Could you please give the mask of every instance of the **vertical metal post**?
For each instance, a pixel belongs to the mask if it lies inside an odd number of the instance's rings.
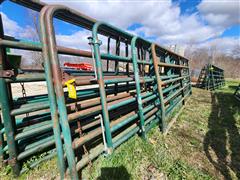
[[[136,90],[137,94],[138,112],[139,117],[140,121],[140,126],[141,134],[144,139],[146,139],[146,136],[144,122],[145,121],[144,118],[143,109],[141,93],[140,81],[139,72],[138,64],[137,59],[137,53],[136,42],[138,37],[134,36],[131,41],[131,48],[132,58],[134,74]]]
[[[215,70],[211,64],[210,66],[211,78],[213,89],[214,91],[215,89],[215,80],[213,71]]]
[[[125,57],[128,57],[129,54],[128,49],[128,44],[126,39],[125,46]],[[126,67],[126,73],[128,77],[130,76],[129,71],[129,62],[127,62]],[[129,92],[129,82],[126,83],[127,87],[127,92]]]
[[[116,40],[116,53],[115,53],[118,57],[120,54],[120,38],[119,36]],[[117,61],[115,61],[115,75],[118,75],[119,73],[119,62]],[[115,95],[117,95],[118,91],[118,83],[115,83],[114,86]]]
[[[10,115],[11,107],[10,99],[11,95],[11,90],[9,84],[7,84],[4,78],[0,77],[0,90],[1,88],[0,95],[0,99],[2,111],[2,116],[4,124],[8,147],[9,155],[9,164],[11,165],[14,175],[17,176],[20,174],[20,164],[18,160],[17,162],[17,145],[15,139],[14,140],[15,134],[14,128],[15,126],[15,118]],[[5,48],[1,47],[0,48],[0,71],[1,71],[5,70],[6,66],[6,52]],[[0,14],[0,38],[4,38],[4,33],[3,29],[2,18]]]
[[[207,83],[205,80],[205,89],[209,90],[209,82],[210,84],[209,77],[209,64],[207,64],[206,67],[206,77]]]
[[[108,39],[107,48],[107,54],[110,54],[110,49],[111,37],[109,35]],[[109,72],[109,60],[107,60],[107,72]]]
[[[4,159],[4,148],[3,150],[4,146],[4,140],[3,133],[1,132],[4,126],[3,127],[1,116],[0,117],[0,168],[3,167],[4,161],[3,163]]]
[[[151,49],[153,60],[154,69],[157,83],[159,97],[161,102],[160,101],[161,105],[161,109],[162,115],[161,113],[162,123],[162,130],[164,134],[165,132],[167,127],[165,117],[165,109],[163,93],[162,88],[162,82],[160,76],[159,68],[158,64],[158,60],[156,52],[156,46],[154,43],[151,45]]]
[[[168,53],[164,53],[168,56],[165,57],[165,63],[171,64],[171,54]],[[171,76],[173,74],[172,71],[173,71],[172,67],[169,67],[169,70],[167,72],[167,76]],[[169,102],[171,107],[172,105],[173,107],[174,102],[173,104],[173,100],[172,98]],[[174,92],[175,90],[176,92],[176,89],[172,89],[169,93],[169,94],[173,94]],[[173,82],[171,82],[171,87],[173,84]]]
[[[75,157],[74,152],[72,146],[72,140],[71,133],[68,121],[64,95],[62,85],[62,80],[57,51],[56,50],[56,42],[54,34],[53,21],[53,14],[57,11],[62,9],[64,7],[60,6],[54,6],[48,5],[50,6],[46,6],[42,9],[40,19],[41,17],[41,22],[40,24],[42,29],[42,33],[45,34],[45,38],[42,38],[43,44],[43,49],[46,53],[42,54],[44,55],[44,59],[47,63],[46,64],[52,66],[48,69],[47,74],[50,75],[49,71],[52,71],[52,77],[49,76],[48,78],[53,78],[54,80],[54,84],[55,88],[50,90],[55,91],[57,98],[56,98],[59,116],[60,116],[61,125],[63,136],[65,149],[69,167],[71,179],[78,179],[78,174],[76,168]],[[52,83],[52,79],[47,79]],[[48,88],[52,88],[50,85]],[[52,108],[54,109],[53,105]]]
[[[154,66],[152,53],[151,48],[152,43],[151,45],[150,43],[150,46],[148,50],[149,52],[149,56],[150,60],[152,63],[152,64],[150,67],[149,65],[148,76],[152,76],[153,75],[155,79],[155,82],[153,86],[153,91],[156,92],[157,92],[157,94],[158,98],[155,101],[155,105],[157,106],[158,110],[156,114],[156,116],[159,120],[159,124],[161,122],[162,116],[162,107],[161,109],[162,105],[161,107],[162,100],[161,102],[160,95],[158,89],[159,89],[158,86],[158,84],[156,83],[158,80],[156,75]]]
[[[119,37],[117,38],[116,39],[116,51],[115,53],[118,57],[120,54],[120,37]],[[115,61],[115,74],[118,75],[119,73],[119,62],[117,61]],[[116,84],[115,85],[116,87]]]
[[[184,94],[184,89],[181,90],[182,98],[183,98],[182,105],[185,105]],[[184,87],[183,83],[184,79],[181,79],[180,82],[180,87],[183,88]],[[181,78],[183,76],[182,73],[182,68],[179,68],[179,73]],[[179,56],[178,59],[179,63],[177,64],[181,65],[180,61],[181,63],[181,60]]]
[[[189,61],[186,61],[188,69],[188,71],[187,69],[189,77],[187,78],[189,78],[190,88],[190,96],[192,94],[192,90],[191,81],[190,69],[189,65]]]
[[[106,93],[105,89],[104,78],[102,70],[102,66],[100,54],[100,46],[101,42],[98,39],[97,33],[98,29],[98,28],[101,24],[101,22],[98,22],[94,24],[92,31],[92,37],[93,35],[92,43],[94,48],[94,54],[96,65],[97,75],[97,79],[99,86],[100,96],[101,100],[102,112],[104,123],[106,139],[107,143],[108,151],[109,155],[111,153],[113,149],[113,145],[111,132],[110,125],[110,121],[107,104],[106,97]]]

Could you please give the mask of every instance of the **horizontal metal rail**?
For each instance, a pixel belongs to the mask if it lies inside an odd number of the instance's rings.
[[[78,171],[103,152],[110,154],[113,150],[136,134],[140,134],[145,139],[149,130],[158,124],[164,133],[168,125],[166,118],[179,106],[184,104],[185,100],[191,93],[188,59],[142,38],[138,37],[104,22],[100,22],[83,14],[64,6],[54,5],[48,5],[40,2],[23,0],[12,0],[12,2],[40,12],[39,16],[41,33],[41,42],[33,42],[12,38],[4,35],[2,26],[0,36],[0,46],[1,52],[0,57],[0,71],[14,70],[14,74],[9,77],[0,77],[1,101],[0,105],[2,113],[0,127],[0,158],[7,157],[15,175],[27,171],[20,166],[30,157],[40,153],[49,151],[48,155],[38,161],[32,163],[31,167],[56,155],[58,159],[58,165],[61,178],[78,179]],[[59,19],[91,31],[92,35],[89,39],[89,50],[75,49],[57,45],[54,29],[53,18]],[[44,61],[44,69],[23,70],[17,68],[12,69],[7,66],[7,60],[6,48],[17,49],[41,53]],[[47,94],[36,94],[31,96],[25,95],[14,98],[11,89],[14,83],[35,82],[46,82]],[[88,72],[61,67],[59,55],[65,55],[89,58],[93,60],[94,70]],[[70,98],[65,84],[71,80],[75,80],[72,85],[76,95],[75,99]],[[214,73],[213,77],[222,78],[221,74]],[[107,41],[100,41],[103,36]],[[104,52],[102,47],[107,47]]]

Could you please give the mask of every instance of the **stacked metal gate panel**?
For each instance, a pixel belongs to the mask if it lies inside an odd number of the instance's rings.
[[[184,105],[186,97],[191,94],[190,73],[188,64],[188,60],[178,55],[171,53],[165,49],[152,43],[152,52],[155,65],[155,73],[157,77],[159,89],[163,89],[159,93],[163,103],[161,103],[162,115],[162,128],[164,133],[167,129],[168,123],[166,117],[168,117],[172,110],[182,103]],[[168,77],[165,79],[161,78],[163,77]]]
[[[13,83],[39,82],[45,80],[43,73],[29,71],[19,72],[19,69],[13,69],[8,64],[10,63],[6,53],[6,48],[8,47],[20,49],[39,51],[42,49],[38,46],[22,42],[18,40],[4,36],[2,24],[1,27],[1,72],[0,85],[1,93],[0,97],[1,103],[1,120],[3,125],[1,127],[1,159],[3,160],[7,159],[8,162],[13,168],[14,175],[18,175],[26,170],[22,168],[22,164],[35,155],[45,152],[50,152],[41,160],[51,158],[57,154],[51,149],[54,149],[55,142],[53,138],[51,115],[50,116],[48,95],[46,94],[22,97],[17,97],[13,98],[12,87]],[[37,161],[29,164],[29,168],[34,167],[37,163]]]
[[[202,88],[209,90],[213,90],[223,86],[225,85],[224,74],[224,70],[218,67],[211,64],[208,64],[204,66],[201,71],[197,82],[197,87]]]
[[[47,128],[55,133],[51,137],[51,141],[55,142],[57,151],[60,174],[62,178],[69,172],[72,179],[77,179],[79,170],[90,161],[103,152],[111,153],[115,148],[135,134],[140,133],[146,139],[146,132],[151,129],[154,125],[159,124],[164,132],[167,127],[168,122],[167,118],[174,108],[181,104],[184,104],[185,98],[191,93],[191,89],[189,73],[188,60],[178,55],[150,42],[138,37],[132,35],[122,30],[103,22],[97,22],[96,20],[63,6],[49,5],[42,7],[43,5],[21,0],[16,2],[30,6],[38,11],[42,8],[40,16],[40,21],[42,44],[33,44],[1,40],[1,47],[9,46],[13,48],[22,48],[31,50],[42,51],[44,62],[44,68],[45,74],[38,74],[27,81],[42,80],[46,80],[48,91],[48,98],[40,98],[40,103],[44,103],[46,109],[50,107],[51,117],[51,123],[38,127],[45,133]],[[89,45],[90,51],[86,51],[57,46],[53,24],[53,16],[91,31],[93,36],[89,38]],[[95,71],[86,73],[77,71],[73,72],[63,72],[60,67],[59,54],[64,54],[82,57],[92,58],[95,65]],[[69,98],[65,89],[65,83],[72,79],[77,89],[77,99],[72,99]],[[11,160],[18,156],[17,147],[9,147],[8,151],[17,151],[9,155]],[[19,170],[15,172],[17,175],[20,168],[18,162],[15,162],[11,165]],[[111,42],[115,41],[115,52],[110,51]],[[16,130],[12,127],[5,132],[8,134]],[[17,141],[8,136],[8,141],[12,140],[17,146]],[[1,77],[2,87],[7,80]],[[109,67],[112,62],[114,65],[114,71]],[[21,76],[22,80],[26,80],[29,76]],[[7,100],[1,100],[2,106],[5,101],[10,102]],[[104,36],[107,41],[100,41]],[[4,122],[5,129],[9,122]],[[107,47],[106,53],[102,47]],[[3,113],[9,116],[8,111]],[[22,107],[18,110],[22,111]],[[103,65],[105,61],[106,66]]]

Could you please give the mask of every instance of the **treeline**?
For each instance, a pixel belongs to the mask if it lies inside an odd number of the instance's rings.
[[[225,78],[240,78],[240,57],[234,57],[234,55],[229,56],[219,52],[209,52],[208,50],[204,49],[199,49],[192,52],[185,53],[185,56],[190,59],[190,68],[194,70],[201,70],[201,69],[205,64],[210,63],[223,69],[224,69],[225,73]]]

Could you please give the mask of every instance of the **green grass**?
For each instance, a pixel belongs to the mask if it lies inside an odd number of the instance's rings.
[[[102,155],[82,170],[82,177],[85,179],[141,179],[231,179],[240,179],[240,103],[233,96],[234,89],[239,83],[239,81],[227,81],[226,86],[223,88],[211,93],[209,91],[193,88],[193,94],[190,100],[176,122],[170,130],[167,136],[163,136],[157,127],[153,128],[149,133],[147,142],[143,140],[137,135],[132,138],[115,150],[112,155],[106,157]],[[57,177],[56,159],[49,161],[21,176],[20,179],[53,179]],[[0,179],[13,179],[9,166],[0,170]]]

